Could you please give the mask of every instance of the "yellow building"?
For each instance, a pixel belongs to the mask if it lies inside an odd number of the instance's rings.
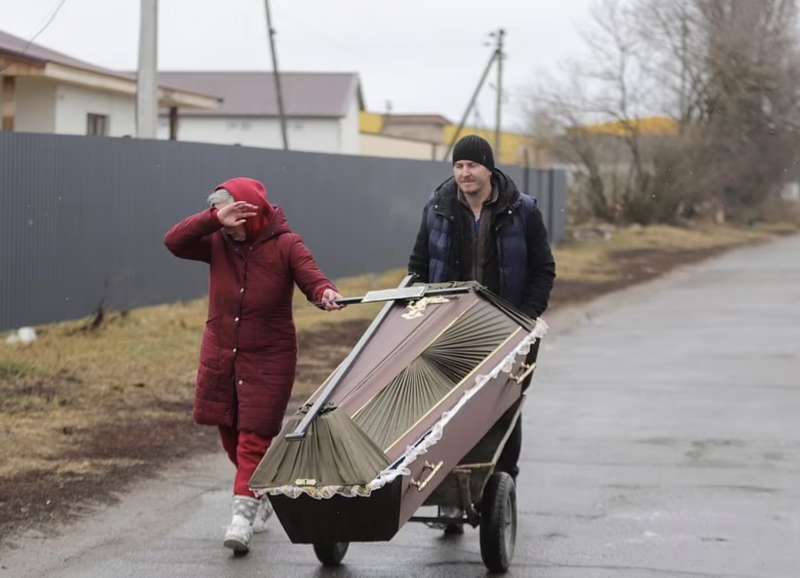
[[[443,116],[434,114],[420,114],[386,115],[362,111],[360,117],[360,129],[362,144],[361,153],[365,155],[438,160],[442,159],[458,127]],[[497,164],[504,165],[538,166],[549,162],[549,158],[544,149],[529,135],[502,131],[500,139],[500,151],[495,150],[495,157]],[[473,134],[483,137],[494,146],[494,131],[463,127],[460,133],[460,137]]]
[[[383,131],[384,121],[384,115],[376,113],[372,113],[367,111],[360,111],[360,132],[368,134],[379,134]]]
[[[630,128],[622,121],[602,123],[586,126],[585,130],[593,134],[621,137],[628,132],[631,128],[635,128],[639,134],[653,136],[673,136],[679,134],[679,125],[674,119],[662,116],[652,116],[633,120]]]
[[[537,150],[537,142],[529,135],[510,132],[500,132],[500,150],[498,154],[494,131],[464,127],[459,134],[459,138],[471,134],[477,135],[487,140],[493,147],[497,164],[506,165],[535,166],[543,163],[544,150]],[[444,142],[449,144],[458,129],[457,125],[450,124],[444,128]]]

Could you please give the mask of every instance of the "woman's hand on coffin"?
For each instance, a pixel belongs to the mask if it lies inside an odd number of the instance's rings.
[[[329,288],[324,291],[321,299],[317,306],[327,311],[342,309],[344,306],[337,303],[337,301],[343,298],[338,292]]]

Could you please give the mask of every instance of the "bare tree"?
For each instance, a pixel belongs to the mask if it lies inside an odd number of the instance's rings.
[[[597,148],[584,128],[586,115],[590,113],[579,72],[573,68],[572,72],[564,72],[566,81],[558,81],[550,77],[544,78],[531,111],[532,130],[540,144],[547,147],[555,157],[574,166],[573,179],[577,191],[575,208],[579,213],[597,217],[607,221],[616,221],[613,198],[608,198],[600,167],[601,163]],[[565,65],[566,70],[571,65]]]
[[[536,104],[561,129],[555,150],[580,165],[587,176],[585,192],[595,216],[606,219],[643,222],[672,220],[695,214],[710,201],[723,204],[735,213],[750,215],[785,182],[785,174],[800,149],[800,111],[797,96],[800,92],[800,62],[797,36],[798,12],[796,0],[603,0],[594,6],[591,29],[584,35],[592,57],[572,65],[561,82],[551,82],[537,93]],[[641,118],[655,114],[673,117],[678,133],[661,139],[642,133]],[[602,122],[614,128],[605,132],[585,128]]]
[[[797,64],[797,6],[793,0],[763,0],[759,2],[746,2],[731,0],[698,0],[699,9],[705,19],[708,36],[707,64],[709,83],[704,130],[706,156],[725,170],[726,176],[715,185],[726,204],[734,210],[757,206],[783,182],[784,170],[798,152],[797,117],[799,112],[796,99],[799,90]]]
[[[583,34],[592,56],[585,61],[571,64],[566,81],[558,82],[549,81],[538,92],[536,100],[541,109],[563,128],[559,138],[552,140],[560,156],[580,165],[584,195],[595,216],[604,220],[648,222],[654,220],[669,220],[679,204],[662,182],[655,182],[656,160],[653,154],[659,147],[652,136],[641,133],[641,118],[653,113],[659,89],[642,55],[645,45],[638,32],[638,21],[630,3],[619,0],[604,0],[592,10],[592,27]],[[586,128],[598,124],[607,126],[609,130]],[[672,170],[669,164],[662,169],[668,172]]]

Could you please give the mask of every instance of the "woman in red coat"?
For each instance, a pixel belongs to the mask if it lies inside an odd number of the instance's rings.
[[[282,210],[268,202],[266,190],[261,182],[248,178],[235,178],[220,184],[209,197],[210,209],[187,218],[171,228],[165,238],[166,247],[176,256],[210,264],[209,308],[197,375],[194,420],[199,424],[218,426],[223,446],[237,469],[234,486],[233,520],[226,533],[224,545],[238,552],[246,552],[253,532],[263,530],[263,523],[271,512],[267,498],[258,501],[248,487],[249,479],[281,426],[294,381],[297,352],[296,334],[292,313],[292,298],[295,282],[310,301],[327,310],[339,309],[335,301],[341,298],[335,287],[320,270],[301,237],[291,231]]]

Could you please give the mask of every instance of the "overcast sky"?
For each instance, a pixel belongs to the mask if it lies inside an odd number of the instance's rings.
[[[579,55],[583,48],[579,29],[586,24],[592,0],[270,0],[281,70],[322,71],[354,71],[359,73],[368,110],[384,113],[389,100],[395,113],[439,113],[458,121],[491,53],[489,31],[505,27],[507,59],[504,64],[504,88],[509,96],[503,112],[506,128],[521,127],[524,96],[539,71],[553,68],[558,61]],[[159,67],[164,70],[271,70],[263,0],[159,0]],[[68,0],[36,42],[47,47],[102,66],[119,69],[134,69],[137,62],[139,0]],[[0,0],[0,29],[28,40],[39,29],[62,0]],[[494,74],[483,90],[478,117],[472,116],[469,123],[494,126]]]

